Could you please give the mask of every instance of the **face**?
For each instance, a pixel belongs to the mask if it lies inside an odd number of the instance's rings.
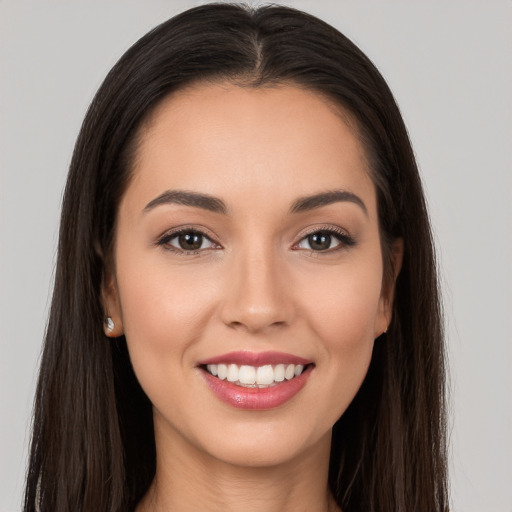
[[[177,446],[235,465],[271,465],[290,460],[329,441],[331,427],[347,408],[365,377],[375,340],[389,325],[391,304],[383,290],[383,271],[375,191],[360,142],[337,110],[319,95],[290,86],[254,89],[225,84],[194,86],[166,98],[143,127],[132,178],[118,210],[114,257],[115,267],[105,289],[106,309],[116,324],[111,336],[125,334],[133,367],[140,383],[153,405],[157,448]]]

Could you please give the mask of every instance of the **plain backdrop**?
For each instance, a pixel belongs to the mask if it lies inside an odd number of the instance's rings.
[[[453,512],[512,512],[512,245],[512,4],[511,0],[411,1],[296,0],[283,2],[317,15],[340,29],[366,52],[385,76],[397,99],[410,132],[426,188],[438,248],[447,320],[447,338],[450,368],[451,479]],[[20,511],[36,373],[51,291],[61,196],[75,138],[88,105],[108,70],[128,47],[152,27],[181,10],[202,3],[194,1],[40,1],[0,0],[0,447],[0,512]]]

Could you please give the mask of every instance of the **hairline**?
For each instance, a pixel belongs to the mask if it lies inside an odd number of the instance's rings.
[[[120,205],[137,169],[142,147],[149,133],[162,104],[180,93],[207,85],[213,86],[233,86],[253,90],[291,87],[300,90],[313,94],[325,104],[329,110],[341,120],[360,144],[365,171],[371,180],[375,188],[377,207],[379,211],[379,196],[378,174],[372,163],[375,159],[375,151],[365,136],[365,130],[362,123],[354,112],[339,99],[318,88],[293,79],[281,78],[263,80],[258,74],[258,65],[254,70],[231,75],[227,73],[214,75],[185,82],[169,91],[147,108],[122,149],[121,154],[126,166],[125,182],[120,194],[112,229],[112,236],[108,243],[105,259],[106,269],[115,272],[115,259],[114,254],[116,242],[117,225]],[[392,263],[390,256],[390,242],[384,231],[378,210],[378,222],[383,268],[383,285],[387,283],[393,274]]]

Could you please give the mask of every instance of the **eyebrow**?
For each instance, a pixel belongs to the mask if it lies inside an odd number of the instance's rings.
[[[212,196],[195,192],[168,190],[149,202],[144,208],[144,212],[148,212],[158,206],[166,204],[177,204],[199,208],[217,213],[226,214],[227,210],[226,204],[222,200]]]
[[[360,197],[350,192],[342,190],[334,190],[300,198],[293,203],[290,210],[291,213],[297,213],[311,210],[338,202],[350,202],[359,206],[367,216],[368,212],[366,206]]]
[[[203,209],[217,213],[227,214],[228,210],[227,206],[221,199],[205,194],[189,191],[169,190],[164,192],[148,203],[142,211],[147,212],[158,206],[166,204],[179,204]],[[296,200],[292,205],[290,209],[290,213],[298,213],[308,211],[338,202],[350,202],[357,205],[368,215],[367,209],[361,198],[350,192],[342,190],[334,190],[303,197]]]

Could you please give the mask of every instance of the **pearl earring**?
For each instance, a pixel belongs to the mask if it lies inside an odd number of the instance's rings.
[[[106,327],[108,332],[113,332],[115,325],[111,317],[110,316],[105,319],[105,321]]]

